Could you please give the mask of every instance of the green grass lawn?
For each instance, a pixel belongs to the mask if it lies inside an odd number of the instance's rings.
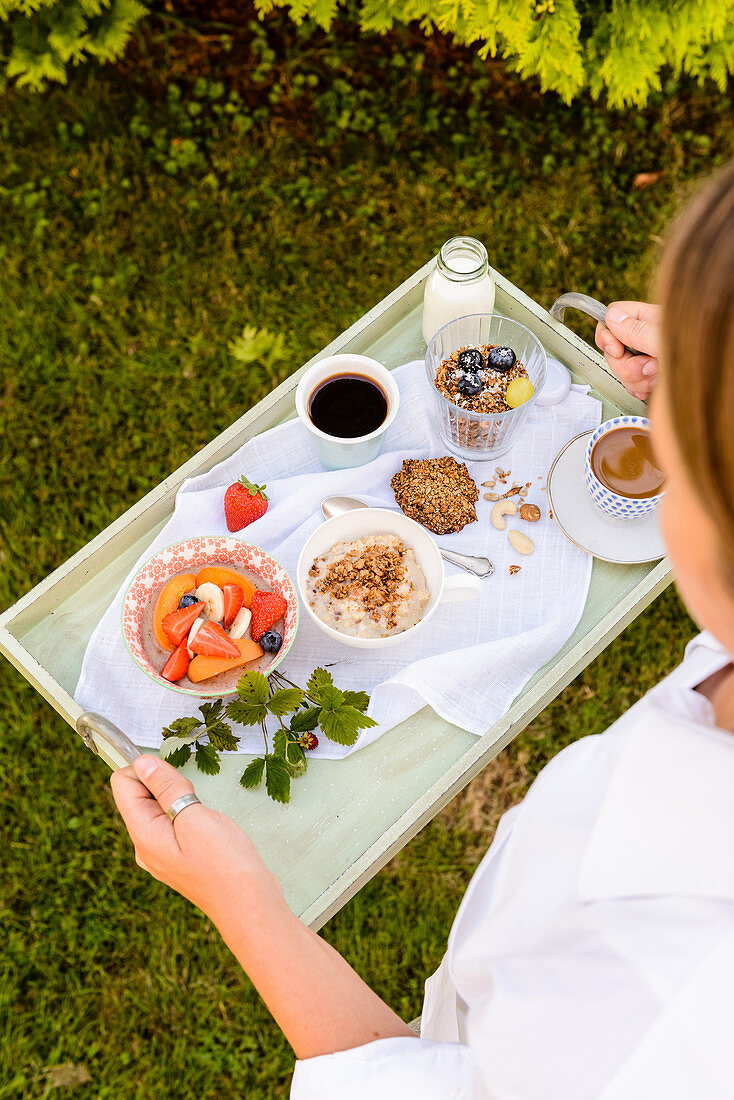
[[[90,78],[38,100],[7,93],[0,118],[0,427],[2,439],[0,534],[0,606],[7,607],[395,286],[459,231],[486,241],[493,264],[544,305],[565,289],[581,289],[602,298],[644,295],[662,230],[692,179],[733,154],[730,101],[672,88],[643,114],[610,115],[585,103],[569,110],[529,93],[516,98],[491,86],[473,99],[460,72],[463,99],[421,77],[414,58],[354,90],[333,58],[315,72],[307,49],[291,60],[285,91],[262,99],[232,97],[213,80],[153,93],[115,76]],[[0,1099],[54,1095],[54,1065],[77,1065],[79,1097],[287,1097],[293,1055],[205,918],[136,868],[127,838],[113,808],[105,769],[15,671],[3,663],[0,698],[4,719],[0,765],[4,849],[0,872],[3,947],[0,951]],[[600,731],[678,660],[694,626],[669,590],[601,656],[459,797],[329,923],[324,934],[406,1019],[419,1013],[423,980],[440,960],[452,915],[504,809],[518,799],[548,758],[573,739]],[[246,325],[254,327],[253,362],[245,368],[227,350]],[[640,172],[663,172],[655,186],[634,191],[633,178]],[[299,75],[313,92],[301,116],[295,92]]]

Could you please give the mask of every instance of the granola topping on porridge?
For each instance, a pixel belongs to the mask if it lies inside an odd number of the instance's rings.
[[[445,456],[438,458],[423,460],[405,459],[401,470],[390,479],[396,501],[404,513],[437,534],[453,533],[460,530],[467,524],[477,520],[475,504],[479,497],[477,486],[469,474],[466,463],[458,463],[454,457]]]
[[[345,542],[338,542],[326,553],[316,558],[308,573],[308,593],[311,605],[318,617],[328,625],[343,633],[355,636],[378,638],[400,633],[419,622],[429,597],[424,576],[416,560],[414,552],[395,535],[381,534]]]
[[[471,350],[468,346],[457,349],[440,364],[435,374],[435,385],[439,392],[452,403],[462,408],[481,413],[499,413],[508,411],[511,407],[505,397],[509,385],[515,379],[529,377],[523,363],[515,362],[511,369],[502,371],[494,369],[487,364],[487,353],[497,345],[479,345],[477,350],[481,353],[484,365],[475,372],[481,383],[481,387],[477,393],[462,392],[467,386],[460,388],[460,384],[466,377],[466,371],[459,366],[459,357],[464,351]]]

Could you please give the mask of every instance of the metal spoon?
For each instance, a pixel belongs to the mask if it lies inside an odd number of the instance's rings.
[[[493,563],[486,557],[468,555],[438,546],[439,551],[443,559],[479,577],[486,577],[492,575],[495,570]],[[360,508],[369,508],[370,506],[360,499],[348,496],[333,495],[322,500],[321,507],[324,518],[329,519],[346,512]]]

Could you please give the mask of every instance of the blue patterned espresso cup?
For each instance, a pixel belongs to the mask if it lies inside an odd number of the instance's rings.
[[[596,445],[601,438],[609,433],[621,428],[634,428],[649,431],[649,420],[644,417],[620,415],[600,425],[591,435],[587,444],[585,456],[585,480],[587,489],[595,505],[608,517],[621,520],[639,519],[649,515],[657,509],[664,494],[664,490],[649,496],[625,496],[606,485],[599,479],[592,465],[592,454]]]

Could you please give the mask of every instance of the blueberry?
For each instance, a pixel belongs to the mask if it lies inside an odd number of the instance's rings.
[[[462,371],[468,374],[473,374],[480,370],[484,364],[482,353],[477,348],[469,348],[459,353],[457,364]]]
[[[178,606],[180,608],[185,608],[190,606],[198,602],[198,597],[193,593],[187,593],[181,597]]]
[[[264,633],[260,638],[259,643],[264,651],[271,653],[277,653],[281,647],[282,643],[282,637],[280,633],[276,631],[271,630]]]
[[[478,374],[474,373],[470,373],[462,376],[458,383],[458,390],[463,396],[472,397],[480,393],[483,387],[482,381]]]
[[[516,356],[512,348],[505,346],[497,346],[489,350],[487,357],[487,362],[489,367],[502,373],[510,371],[516,362]]]

